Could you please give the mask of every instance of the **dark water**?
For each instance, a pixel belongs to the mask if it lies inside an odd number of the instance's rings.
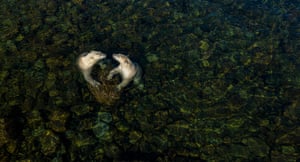
[[[0,68],[0,161],[135,161],[296,161],[300,161],[300,56],[300,4],[293,0],[283,1],[267,0],[261,1],[171,0],[167,1],[157,0],[109,0],[33,1],[2,0],[0,7]],[[111,60],[111,53],[123,53],[142,66],[144,73],[143,79],[144,88],[140,89],[131,84],[122,91],[121,98],[110,105],[97,102],[76,65],[78,54],[96,49],[107,54]],[[94,70],[93,77],[97,76],[97,70]],[[116,66],[116,62],[112,62],[112,66]]]

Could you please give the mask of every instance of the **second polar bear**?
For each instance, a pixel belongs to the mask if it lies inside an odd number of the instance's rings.
[[[122,54],[114,54],[112,55],[113,59],[114,59],[119,62],[119,66],[115,67],[117,68],[112,69],[107,77],[108,80],[112,79],[113,76],[117,74],[120,74],[122,79],[122,81],[121,83],[117,85],[117,90],[119,91],[123,88],[127,86],[133,79],[134,83],[135,84],[139,84],[141,80],[142,76],[142,70],[140,66],[136,63],[131,61],[126,55]]]

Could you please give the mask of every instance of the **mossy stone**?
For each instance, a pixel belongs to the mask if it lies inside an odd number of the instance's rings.
[[[209,43],[205,42],[207,41],[202,40],[198,43],[200,44],[199,47],[201,50],[206,51],[208,50],[210,46],[209,47]]]
[[[147,54],[146,57],[147,61],[153,63],[151,62],[155,62],[159,60],[158,56],[154,54]]]

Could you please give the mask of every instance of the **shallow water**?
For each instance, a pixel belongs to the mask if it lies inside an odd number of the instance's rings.
[[[300,4],[293,1],[239,1],[171,0],[167,1],[149,0],[139,1],[135,0],[89,1],[80,0],[62,1],[27,1],[3,0],[0,6],[0,53],[1,57],[0,66],[0,161],[184,161],[300,161],[299,139],[300,95]],[[76,64],[76,60],[80,53],[97,50],[107,53],[109,67],[118,65],[110,56],[114,53],[124,53],[132,60],[140,64],[143,70],[143,90],[131,84],[122,91],[121,98],[113,104],[99,103],[90,91]],[[96,78],[99,67],[95,67],[92,75]]]

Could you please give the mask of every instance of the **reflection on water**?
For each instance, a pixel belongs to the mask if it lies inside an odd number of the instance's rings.
[[[299,4],[294,1],[243,1],[171,0],[167,1],[147,0],[141,1],[131,0],[95,1],[73,0],[67,2],[51,1],[21,1],[10,0],[1,3],[0,58],[0,104],[0,161],[107,161],[111,160],[124,161],[200,161],[299,161],[300,157],[299,151],[300,83],[300,61],[298,56],[300,45]],[[122,93],[114,94],[110,97],[95,93],[86,83],[76,66],[76,59],[80,53],[91,50],[99,50],[105,52],[110,58],[112,53],[125,53],[142,66],[144,74],[143,78],[145,86],[143,91],[130,84]],[[93,77],[99,76],[99,81],[104,72],[96,70]],[[117,80],[108,84],[116,85]]]

